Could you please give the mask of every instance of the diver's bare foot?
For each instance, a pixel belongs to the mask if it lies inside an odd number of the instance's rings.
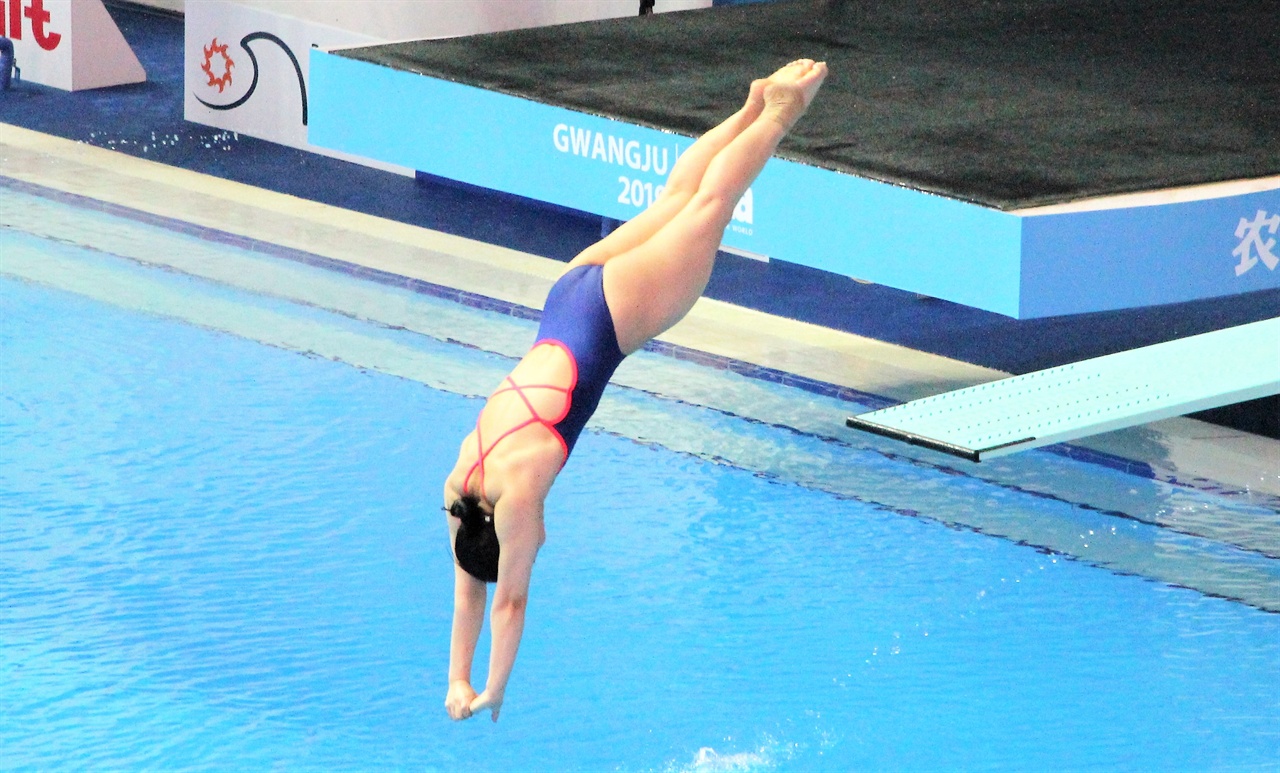
[[[826,77],[828,68],[825,63],[801,58],[776,71],[767,81],[763,93],[766,105],[764,113],[788,130],[804,114]]]
[[[769,82],[768,79],[758,79],[753,81],[750,85],[749,93],[746,102],[746,107],[749,113],[754,113],[753,118],[761,113],[765,107],[764,91]]]
[[[797,59],[780,68],[765,80],[786,82],[792,80],[805,72],[814,66],[814,60],[808,59]]]
[[[767,78],[754,80],[751,84],[745,106],[745,110],[749,119],[753,120],[761,114],[766,106],[765,91],[771,82],[792,83],[815,65],[814,60],[800,59],[792,62],[784,66]]]

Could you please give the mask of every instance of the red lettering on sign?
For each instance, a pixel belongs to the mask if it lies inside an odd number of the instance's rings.
[[[16,40],[23,39],[23,17],[29,18],[33,39],[43,50],[52,51],[59,45],[63,35],[46,29],[51,20],[50,12],[44,8],[44,0],[27,0],[27,6],[24,12],[22,0],[0,0],[0,36],[6,36]]]
[[[6,35],[16,40],[22,39],[21,8],[21,0],[9,0],[8,14],[7,15],[9,32],[6,32],[3,23],[4,17],[0,14],[0,34]]]
[[[50,22],[50,14],[43,6],[43,0],[29,0],[29,5],[24,15],[31,20],[31,24],[33,35],[38,45],[46,51],[51,51],[57,47],[61,39],[61,34],[45,31],[45,25]],[[18,0],[10,0],[16,3]]]

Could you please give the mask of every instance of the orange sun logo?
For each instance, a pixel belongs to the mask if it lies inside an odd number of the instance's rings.
[[[201,68],[209,78],[207,86],[217,86],[219,93],[223,91],[226,85],[232,83],[232,75],[231,70],[235,63],[227,54],[228,44],[219,45],[216,36],[209,46],[203,47],[204,59]],[[221,57],[223,63],[221,76],[214,75],[213,59],[215,54]]]

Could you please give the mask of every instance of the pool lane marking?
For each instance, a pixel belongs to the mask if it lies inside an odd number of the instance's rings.
[[[385,270],[539,309],[548,290],[565,265],[561,262],[296,198],[0,124],[0,151],[6,155],[5,175],[34,183],[349,262]],[[699,301],[685,321],[663,334],[662,339],[691,350],[719,353],[737,361],[760,363],[826,383],[848,385],[864,392],[906,400],[1002,377],[1004,373],[891,344],[704,298]]]

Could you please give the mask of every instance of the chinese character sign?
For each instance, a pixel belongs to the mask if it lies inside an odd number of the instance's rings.
[[[1235,232],[1236,238],[1242,240],[1231,253],[1239,258],[1239,262],[1235,267],[1235,273],[1238,277],[1249,271],[1260,261],[1270,270],[1275,270],[1280,260],[1272,251],[1276,244],[1276,238],[1266,238],[1267,235],[1274,236],[1280,228],[1280,214],[1269,214],[1262,210],[1258,210],[1253,220],[1241,218]]]

